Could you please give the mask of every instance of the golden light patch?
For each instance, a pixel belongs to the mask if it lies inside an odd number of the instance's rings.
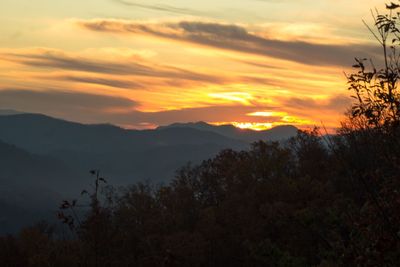
[[[282,119],[282,121],[288,124],[301,125],[311,125],[315,124],[315,122],[310,120],[305,119],[301,119],[293,116],[284,116]]]
[[[246,115],[250,116],[259,117],[278,117],[287,116],[287,113],[283,112],[278,112],[264,111],[260,111],[258,112],[254,112],[246,114]]]
[[[217,99],[220,99],[229,102],[237,102],[241,103],[245,105],[250,105],[251,103],[249,102],[255,98],[251,95],[253,94],[242,92],[227,92],[225,93],[211,93],[210,92],[209,97]]]
[[[249,129],[259,131],[270,129],[274,126],[273,125],[272,123],[254,123],[236,122],[232,122],[232,126],[233,125],[238,128],[243,129]]]
[[[273,123],[266,123],[248,122],[208,122],[209,124],[218,126],[227,125],[231,125],[236,127],[240,129],[248,129],[258,131],[266,130],[270,129],[274,126]]]

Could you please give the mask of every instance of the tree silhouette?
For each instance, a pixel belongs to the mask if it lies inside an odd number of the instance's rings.
[[[381,47],[382,51],[381,57],[377,59],[355,58],[356,62],[353,66],[357,71],[347,76],[350,90],[354,93],[353,97],[357,102],[352,106],[351,116],[354,118],[365,118],[365,123],[364,127],[374,127],[398,125],[400,121],[400,93],[398,87],[398,83],[400,75],[400,55],[398,49],[400,42],[400,29],[399,31],[400,14],[396,11],[400,6],[396,4],[392,3],[386,6],[387,12],[382,14],[377,10],[371,12],[374,23],[370,27],[364,20],[364,23]]]
[[[99,170],[90,170],[90,174],[94,177],[94,183],[92,186],[91,190],[83,190],[81,193],[82,196],[88,195],[90,200],[89,205],[78,205],[77,200],[67,201],[69,200],[64,200],[60,206],[60,210],[58,213],[58,217],[62,223],[68,226],[71,231],[83,241],[83,243],[93,249],[88,251],[90,255],[85,255],[92,259],[93,257],[94,267],[100,266],[99,260],[106,254],[106,250],[108,250],[108,242],[107,238],[111,231],[110,216],[110,211],[108,208],[101,205],[101,199],[100,195],[103,188],[107,183],[106,179],[101,176]],[[90,208],[82,220],[79,216],[77,208]],[[69,214],[66,214],[65,211],[69,211]],[[89,261],[91,259],[85,259]],[[109,198],[105,200],[110,200]]]

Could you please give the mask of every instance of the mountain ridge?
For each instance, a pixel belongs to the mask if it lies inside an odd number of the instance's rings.
[[[0,227],[6,231],[16,231],[13,221],[23,221],[30,218],[20,217],[28,211],[38,214],[37,206],[50,207],[43,204],[47,201],[51,202],[53,212],[62,197],[73,197],[90,184],[91,178],[87,170],[98,169],[115,186],[132,184],[147,180],[158,183],[166,183],[173,178],[177,170],[190,162],[196,164],[213,157],[223,149],[246,150],[252,141],[259,137],[264,138],[268,132],[257,132],[237,129],[232,126],[215,126],[204,123],[180,124],[148,130],[131,130],[108,124],[83,124],[55,118],[43,114],[20,113],[14,114],[0,115],[0,196],[0,208],[10,211],[9,216],[0,216]],[[13,209],[20,212],[12,213]],[[44,211],[48,215],[53,213]]]
[[[203,121],[197,121],[199,122],[179,123],[174,123],[169,125],[163,126],[158,127],[157,129],[182,128],[191,128],[195,129],[211,131],[228,137],[249,142],[254,142],[260,140],[278,141],[286,139],[296,135],[298,130],[295,126],[291,125],[286,125],[276,126],[269,129],[258,131],[250,129],[242,129],[235,126],[231,124],[219,125],[215,125],[209,124]]]
[[[29,113],[0,116],[0,139],[6,143],[14,145],[32,154],[47,156],[60,162],[72,169],[83,172],[93,168],[101,168],[111,176],[124,183],[132,180],[132,176],[138,177],[134,181],[141,179],[163,180],[171,178],[175,170],[189,162],[198,163],[213,156],[223,149],[243,150],[249,148],[250,143],[260,140],[277,141],[291,137],[297,133],[297,129],[292,126],[283,126],[264,131],[241,130],[231,125],[219,126],[210,125],[204,122],[182,124],[174,124],[150,130],[131,130],[108,124],[86,124],[67,121],[40,114]],[[154,158],[160,159],[152,168],[144,166]],[[166,166],[171,166],[168,172],[157,172],[158,167],[165,170]],[[180,151],[179,155],[173,151]]]

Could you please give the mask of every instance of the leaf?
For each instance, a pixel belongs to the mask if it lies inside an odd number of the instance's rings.
[[[64,200],[60,206],[59,208],[62,209],[68,209],[70,207],[70,203],[68,201]]]
[[[400,7],[400,5],[396,4],[392,2],[391,1],[390,5],[386,4],[386,8],[390,10],[396,9]]]

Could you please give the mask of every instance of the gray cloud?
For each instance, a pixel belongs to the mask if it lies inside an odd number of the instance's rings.
[[[24,54],[10,53],[6,55],[5,59],[25,65],[34,67],[49,68],[77,71],[108,74],[121,75],[131,75],[151,77],[166,78],[189,80],[203,82],[220,83],[222,82],[220,78],[214,76],[198,73],[192,71],[174,67],[166,66],[156,66],[152,67],[133,62],[119,63],[89,59],[80,57],[73,57],[60,53],[52,51],[45,51],[43,52]],[[98,81],[99,82],[107,83],[107,81]]]
[[[379,58],[379,48],[371,45],[327,45],[297,41],[285,41],[270,39],[255,34],[240,26],[215,23],[211,23],[188,21],[183,21],[178,23],[158,24],[151,25],[138,23],[131,23],[108,20],[99,21],[81,22],[80,24],[86,28],[94,31],[139,34],[146,34],[173,40],[193,43],[216,48],[254,54],[288,60],[311,65],[320,65],[351,66],[354,57],[370,57]]]
[[[271,78],[256,77],[247,75],[248,76],[240,76],[238,80],[237,81],[242,83],[246,83],[262,85],[279,86],[283,85],[282,84],[279,80],[275,80]]]
[[[270,69],[284,69],[276,66],[275,66],[267,64],[257,62],[253,62],[246,60],[235,60],[235,61],[249,65],[261,68]]]
[[[121,80],[96,77],[73,76],[58,76],[54,79],[59,80],[70,81],[84,83],[92,84],[103,85],[111,87],[129,89],[139,89],[144,88],[144,86],[138,83],[137,83],[130,81]]]
[[[300,98],[294,97],[296,98],[283,99],[283,104],[288,107],[299,109],[307,109],[305,110],[317,109],[334,110],[343,111],[348,108],[351,104],[351,98],[345,95],[337,95],[330,98],[326,101],[318,101],[311,98]]]
[[[4,89],[0,90],[0,109],[13,109],[28,112],[34,112],[62,116],[68,118],[72,117],[79,121],[79,116],[84,117],[91,113],[94,119],[95,116],[100,117],[104,110],[113,108],[124,109],[132,109],[136,107],[138,103],[129,99],[125,98],[101,95],[82,93],[78,92],[56,91],[52,91],[48,90],[42,91],[27,90],[17,88],[19,89]]]

